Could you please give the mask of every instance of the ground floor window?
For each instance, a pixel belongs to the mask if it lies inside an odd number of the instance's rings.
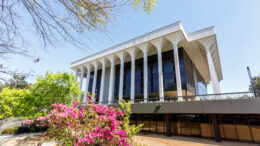
[[[209,138],[215,138],[215,133],[212,118],[213,115],[209,114],[168,114],[168,116],[165,114],[131,114],[131,124],[144,124],[140,132],[147,133],[152,133],[167,134],[167,126],[169,126],[171,134],[174,135],[193,136]],[[216,114],[217,127],[219,131],[221,139],[230,140],[250,142],[260,143],[260,115],[235,114],[231,115],[232,114]],[[167,125],[167,119],[165,118],[169,118],[169,122]]]

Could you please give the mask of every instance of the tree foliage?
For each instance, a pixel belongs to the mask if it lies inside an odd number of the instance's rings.
[[[78,84],[79,83],[75,81],[75,77],[73,74],[65,73],[57,73],[55,74],[47,72],[44,77],[38,77],[36,83],[32,86],[31,93],[35,108],[38,111],[46,110],[46,108],[49,112],[51,105],[55,103],[57,104],[61,103],[68,104],[66,105],[71,104],[72,99],[75,97],[79,97],[82,93],[79,88]],[[76,101],[79,98],[75,98]]]
[[[255,91],[257,97],[260,97],[260,76],[255,76],[257,77],[253,77],[252,80],[252,86],[251,84],[249,88],[252,92]]]
[[[82,93],[78,86],[78,82],[75,81],[75,75],[68,73],[57,73],[55,74],[47,72],[44,76],[38,77],[36,83],[32,85],[29,89],[7,88],[3,88],[0,94],[0,119],[3,115],[5,111],[6,113],[5,118],[12,117],[36,117],[40,115],[45,115],[45,113],[51,110],[53,103],[57,103],[71,104],[72,98],[75,97],[79,97]],[[77,100],[77,98],[73,98]]]
[[[26,81],[26,78],[27,76],[23,74],[14,74],[13,77],[8,80],[2,85],[0,85],[0,89],[6,87],[13,89],[13,88],[20,89],[28,89],[30,88],[30,84]]]
[[[17,89],[3,88],[1,92],[0,93],[0,118],[4,118],[3,117],[5,113],[5,118],[12,117],[20,117],[26,115],[27,110],[25,109],[28,109],[24,107],[25,103],[23,102],[25,98],[29,96],[30,92],[29,89]]]

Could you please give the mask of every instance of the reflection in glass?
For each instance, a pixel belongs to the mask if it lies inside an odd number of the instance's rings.
[[[131,62],[128,62],[124,64],[124,78],[123,93],[123,99],[126,100],[130,100],[130,96],[131,82]]]
[[[91,94],[92,93],[92,89],[94,77],[94,72],[91,72],[89,82],[88,92]]]
[[[116,65],[115,68],[115,74],[114,89],[114,98],[115,96],[114,100],[117,101],[119,98],[119,90],[120,76],[120,65]]]
[[[95,95],[96,98],[96,101],[99,101],[100,87],[101,82],[101,78],[102,70],[99,70],[97,73],[97,77],[96,88],[95,93],[96,97]]]

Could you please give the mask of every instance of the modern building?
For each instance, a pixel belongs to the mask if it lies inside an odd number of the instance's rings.
[[[223,79],[216,35],[214,26],[191,33],[186,33],[180,21],[143,35],[105,50],[87,57],[71,63],[71,68],[75,71],[77,80],[79,76],[81,90],[85,91],[85,95],[89,92],[96,95],[96,102],[100,104],[106,104],[115,105],[117,101],[122,99],[131,101],[133,114],[131,120],[133,124],[144,124],[142,131],[146,132],[163,133],[168,136],[173,135],[185,135],[215,138],[217,142],[223,139],[227,139],[254,142],[260,142],[260,100],[256,98],[249,92],[225,94],[221,93],[219,82]],[[211,84],[213,94],[208,94],[207,84]],[[82,88],[85,83],[85,89]]]

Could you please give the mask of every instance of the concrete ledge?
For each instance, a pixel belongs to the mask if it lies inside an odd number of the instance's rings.
[[[256,99],[244,99],[218,100],[196,101],[171,102],[159,103],[144,103],[132,104],[132,112],[135,113],[170,113],[191,114],[242,114],[260,114],[260,98]]]

